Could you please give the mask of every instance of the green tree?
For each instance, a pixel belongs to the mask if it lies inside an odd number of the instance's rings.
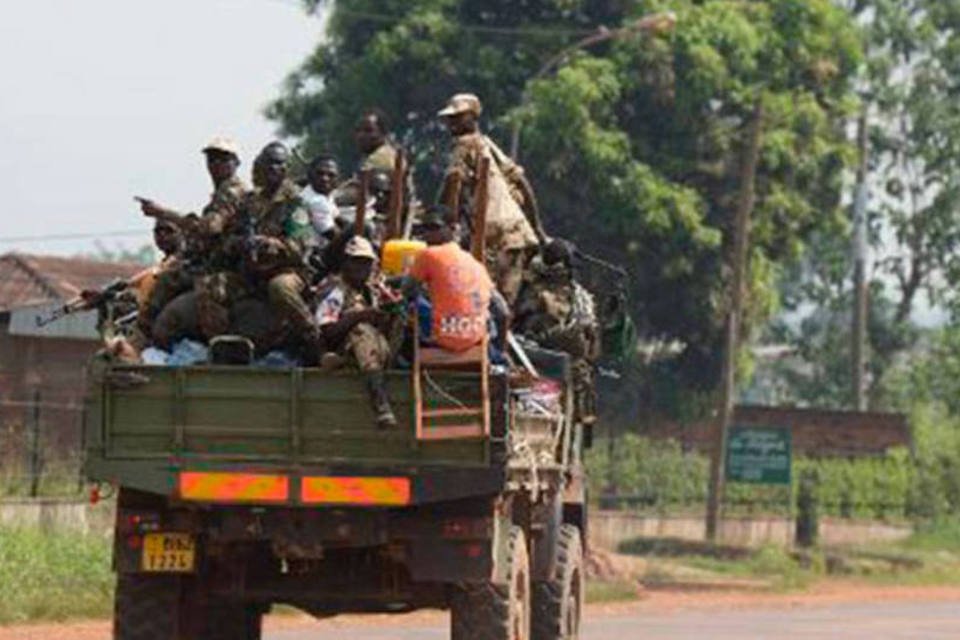
[[[955,97],[960,75],[960,2],[933,0],[855,0],[841,3],[862,26],[866,61],[858,81],[863,107],[869,115],[868,183],[872,196],[869,209],[870,239],[877,260],[872,273],[868,367],[871,375],[871,404],[880,406],[897,401],[885,379],[890,365],[916,346],[919,333],[910,318],[923,294],[931,303],[956,305],[955,287],[960,278],[960,218],[960,114]],[[787,308],[811,307],[816,311],[794,330],[774,334],[795,344],[808,366],[783,371],[798,401],[819,405],[842,406],[849,404],[851,390],[850,329],[852,261],[850,227],[842,224],[829,233],[818,234],[809,244],[805,258],[792,267],[782,285]],[[924,379],[933,386],[940,384],[932,376]]]
[[[669,373],[682,388],[712,390],[719,369],[718,350],[724,307],[729,228],[736,199],[744,127],[758,94],[763,97],[766,113],[752,244],[748,327],[760,325],[776,307],[775,279],[783,264],[796,258],[810,234],[840,220],[841,176],[853,157],[842,126],[855,107],[850,85],[859,63],[860,42],[847,14],[826,0],[591,2],[583,0],[362,0],[330,3],[329,37],[289,79],[283,96],[268,109],[286,134],[302,138],[309,151],[327,147],[347,158],[352,152],[348,134],[360,109],[378,104],[397,117],[397,133],[414,150],[420,182],[435,185],[446,141],[433,115],[449,94],[470,89],[483,98],[488,130],[505,142],[510,123],[523,124],[523,161],[541,197],[549,231],[576,240],[584,249],[629,267],[637,321],[645,337],[678,342],[684,347]],[[655,38],[622,38],[571,56],[554,76],[529,83],[528,79],[549,57],[602,25],[615,28],[651,11],[673,9],[679,19],[674,33]]]

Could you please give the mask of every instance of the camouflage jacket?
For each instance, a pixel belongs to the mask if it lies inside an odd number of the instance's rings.
[[[514,322],[519,331],[532,338],[544,347],[561,350],[575,357],[593,360],[599,355],[599,332],[593,296],[576,281],[561,273],[562,269],[545,267],[540,263],[534,263],[533,275],[525,284],[515,305]]]
[[[474,199],[480,161],[484,158],[491,158],[488,188],[488,204],[486,220],[486,239],[488,248],[496,252],[506,249],[520,249],[537,246],[539,241],[522,208],[524,202],[523,193],[519,186],[519,180],[524,170],[506,155],[492,140],[480,133],[460,135],[455,140],[445,176],[457,175],[461,181],[461,199],[466,198],[469,203]]]
[[[260,236],[272,240],[267,248],[260,247],[247,256],[248,267],[258,275],[270,276],[286,271],[303,271],[306,267],[307,250],[315,241],[308,209],[301,197],[299,188],[293,181],[286,179],[272,196],[265,194],[261,188],[247,195],[239,215],[241,224],[245,225],[244,234]]]
[[[184,228],[187,260],[194,264],[202,264],[214,270],[226,267],[230,262],[230,250],[226,243],[229,232],[236,223],[238,212],[249,190],[243,181],[238,176],[234,176],[219,185],[211,195],[210,200],[199,216],[192,214],[187,217],[187,223]]]

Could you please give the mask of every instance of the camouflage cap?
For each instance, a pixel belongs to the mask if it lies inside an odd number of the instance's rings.
[[[475,94],[469,93],[459,93],[451,97],[448,101],[446,106],[438,112],[438,117],[447,117],[457,115],[461,113],[471,112],[478,117],[482,111],[482,106],[480,100]]]
[[[353,236],[348,242],[344,251],[345,256],[352,257],[360,257],[375,260],[377,257],[371,242],[362,236]]]
[[[229,138],[221,136],[216,136],[202,149],[203,154],[213,151],[218,151],[231,154],[239,158],[239,148],[233,140]]]

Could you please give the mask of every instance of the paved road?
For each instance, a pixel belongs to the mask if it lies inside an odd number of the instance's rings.
[[[801,639],[824,640],[836,639],[851,640],[957,640],[960,636],[960,602],[885,602],[872,604],[839,604],[793,608],[772,608],[719,611],[702,610],[603,616],[591,618],[586,621],[582,640],[789,640]],[[443,623],[431,626],[355,626],[332,629],[276,631],[267,635],[268,640],[443,640],[449,637]]]

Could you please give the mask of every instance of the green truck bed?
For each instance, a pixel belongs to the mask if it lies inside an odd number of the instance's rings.
[[[356,476],[404,475],[413,479],[412,503],[456,497],[456,477],[469,474],[473,485],[484,477],[496,493],[503,465],[497,463],[506,428],[506,410],[492,409],[491,438],[424,440],[416,439],[409,371],[389,374],[389,389],[400,427],[387,431],[377,429],[362,380],[355,372],[219,366],[185,367],[123,366],[100,364],[92,369],[85,428],[86,453],[85,468],[89,478],[156,493],[176,495],[182,473],[191,471],[284,474],[295,486],[303,476],[320,473]],[[428,402],[441,405],[456,399],[469,399],[479,387],[476,375],[448,372],[427,390]],[[296,503],[297,487],[292,487],[290,500]],[[506,398],[505,381],[498,396]]]

